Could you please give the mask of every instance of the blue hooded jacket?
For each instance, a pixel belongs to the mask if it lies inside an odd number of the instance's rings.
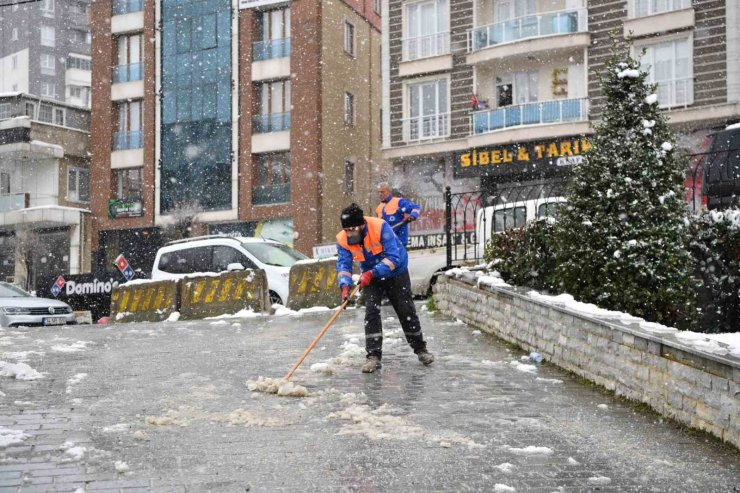
[[[381,231],[381,242],[383,249],[378,255],[374,255],[363,247],[364,261],[360,262],[361,272],[372,270],[375,278],[384,279],[395,277],[407,271],[408,263],[408,255],[402,243],[388,224],[384,222]],[[337,244],[337,250],[338,258],[337,263],[338,283],[340,287],[354,285],[351,278],[353,258],[350,251]],[[393,270],[387,263],[381,262],[387,258],[394,266]],[[363,236],[367,234],[367,223],[364,227]]]

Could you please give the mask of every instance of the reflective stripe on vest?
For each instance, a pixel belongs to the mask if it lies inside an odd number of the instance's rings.
[[[378,255],[383,252],[383,248],[381,240],[381,233],[382,227],[385,221],[381,219],[369,217],[364,217],[367,225],[367,232],[364,238],[364,248],[374,255]],[[337,241],[341,247],[349,251],[352,255],[353,261],[361,262],[365,260],[363,249],[361,245],[349,245],[346,232],[343,229],[336,237]]]
[[[376,208],[376,214],[378,218],[383,218],[383,213],[389,216],[393,215],[398,211],[400,204],[400,198],[394,197],[386,203],[380,203]]]

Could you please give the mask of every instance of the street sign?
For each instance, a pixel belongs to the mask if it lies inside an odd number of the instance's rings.
[[[123,255],[124,254],[120,254],[115,261],[115,265],[127,280],[128,282],[134,278],[135,274],[133,269]]]
[[[61,276],[58,276],[51,288],[51,292],[55,298],[59,295],[66,282],[63,276],[59,275]]]

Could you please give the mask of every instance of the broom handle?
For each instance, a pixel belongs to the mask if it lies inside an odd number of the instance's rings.
[[[288,381],[305,359],[328,329],[336,320],[348,304],[350,299],[356,295],[360,288],[359,284],[354,287],[349,296],[335,312],[330,319],[300,357],[292,368],[282,380]]]

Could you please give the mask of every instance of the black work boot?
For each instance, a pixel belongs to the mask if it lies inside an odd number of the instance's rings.
[[[381,368],[381,359],[376,356],[368,356],[366,363],[362,367],[362,373],[372,373]]]
[[[432,363],[434,362],[434,356],[429,352],[427,350],[423,350],[418,353],[417,354],[419,361],[426,366],[428,366]]]

